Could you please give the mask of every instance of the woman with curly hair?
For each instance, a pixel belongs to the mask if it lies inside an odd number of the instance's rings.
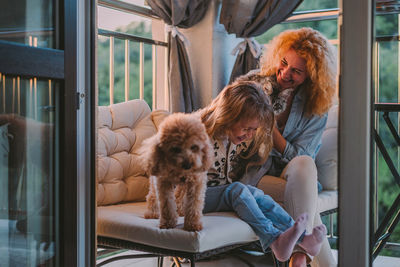
[[[337,65],[335,49],[321,33],[310,28],[303,28],[295,30],[286,30],[275,37],[267,44],[260,64],[260,70],[256,70],[238,78],[238,80],[254,80],[264,84],[264,89],[269,92],[275,115],[275,124],[273,130],[273,148],[267,162],[263,167],[263,172],[253,173],[242,179],[242,181],[259,187],[267,194],[273,196],[275,200],[282,203],[290,215],[295,218],[305,212],[311,216],[306,230],[310,232],[314,225],[321,225],[321,219],[316,207],[318,192],[317,171],[314,160],[320,147],[322,134],[327,122],[327,113],[335,97]],[[332,255],[329,244],[326,238],[319,254],[314,259],[300,248],[294,252],[291,258],[291,266],[306,266],[306,261],[312,260],[311,266],[335,266],[336,262]]]

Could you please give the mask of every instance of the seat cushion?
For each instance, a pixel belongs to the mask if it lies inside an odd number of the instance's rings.
[[[190,232],[183,230],[183,217],[179,218],[177,228],[171,229],[158,229],[159,219],[145,219],[144,214],[146,207],[146,202],[137,202],[135,203],[130,203],[98,207],[97,214],[97,234],[100,236],[110,237],[156,247],[161,248],[190,252],[199,253],[209,250],[234,244],[246,243],[259,240],[249,225],[240,219],[232,212],[224,212],[208,213],[203,216],[203,230],[196,232]]]
[[[322,136],[322,142],[321,147],[317,155],[315,160],[318,172],[318,179],[322,186],[324,190],[337,190],[338,186],[337,179],[337,170],[338,148],[338,105],[331,107],[328,113],[328,119],[327,124]]]
[[[324,190],[318,194],[317,210],[319,213],[333,209],[337,208],[338,206],[338,191],[336,190]]]

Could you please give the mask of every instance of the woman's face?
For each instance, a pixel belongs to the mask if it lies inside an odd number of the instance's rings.
[[[277,82],[281,87],[281,89],[293,88],[295,89],[305,81],[308,76],[306,66],[306,60],[298,55],[293,49],[289,49],[284,55],[280,62],[278,67],[276,71]]]
[[[257,128],[261,125],[257,117],[252,119],[243,119],[233,125],[230,130],[228,134],[229,139],[233,144],[237,145],[248,140],[251,140],[256,132]]]

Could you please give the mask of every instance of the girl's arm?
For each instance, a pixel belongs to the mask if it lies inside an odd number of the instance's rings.
[[[287,143],[286,139],[282,136],[278,129],[277,129],[274,124],[273,131],[273,148],[277,150],[279,153],[283,154],[287,144],[285,143]]]

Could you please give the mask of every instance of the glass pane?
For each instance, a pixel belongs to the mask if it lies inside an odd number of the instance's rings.
[[[399,216],[400,207],[395,204],[395,200],[400,196],[400,183],[395,179],[396,175],[400,170],[400,147],[398,142],[396,142],[396,136],[400,131],[400,114],[399,110],[400,102],[400,79],[399,81],[400,70],[399,66],[400,60],[400,47],[399,36],[400,32],[399,23],[399,14],[395,14],[386,7],[382,7],[378,5],[374,23],[375,29],[375,40],[373,54],[373,96],[374,102],[379,104],[386,103],[390,103],[394,104],[392,108],[386,109],[387,113],[379,110],[373,110],[374,122],[373,126],[382,142],[382,146],[374,139],[373,145],[374,153],[372,159],[373,172],[371,177],[373,180],[373,197],[371,200],[371,206],[373,207],[372,220],[374,232],[371,234],[380,239],[386,232],[388,236],[382,243],[376,242],[373,246],[373,265],[378,267],[383,257],[398,257],[396,258],[386,258],[388,262],[400,262],[400,225],[396,223],[396,216]],[[385,1],[380,1],[383,6]],[[393,132],[389,129],[392,125]],[[390,261],[387,259],[394,259]]]
[[[303,11],[318,10],[327,9],[338,8],[338,1],[326,0],[306,0],[308,1],[303,1],[300,5],[296,10],[297,11]]]
[[[52,48],[57,48],[54,35],[55,31],[55,21],[56,15],[53,11],[55,6],[54,7],[56,1],[52,0],[38,0],[34,1],[22,0],[15,0],[11,3],[2,3],[0,10],[0,40],[10,41],[39,47]]]
[[[55,266],[54,258],[56,249],[55,236],[55,205],[56,201],[55,188],[56,175],[55,170],[55,130],[57,119],[56,111],[59,88],[59,83],[55,81],[24,78],[1,75],[0,86],[0,236],[0,258],[1,266]]]

